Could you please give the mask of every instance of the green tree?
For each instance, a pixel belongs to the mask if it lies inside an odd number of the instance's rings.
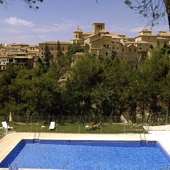
[[[51,70],[46,73],[39,74],[39,72],[37,68],[34,69],[30,70],[26,70],[26,69],[19,72],[13,83],[13,88],[19,93],[17,93],[19,97],[18,106],[19,109],[17,110],[18,114],[21,113],[26,113],[25,116],[27,116],[29,121],[30,120],[32,116],[36,116],[39,120],[41,116],[42,117],[47,120],[48,119],[56,114],[55,111],[57,112],[56,107],[58,104],[57,102],[61,100],[57,98],[60,96],[59,88],[57,85],[55,77],[55,73]]]
[[[105,110],[104,113],[111,116],[117,116],[117,120],[119,120],[120,116],[124,110],[126,110],[128,106],[127,100],[129,96],[128,90],[130,81],[131,79],[130,74],[131,76],[131,66],[127,64],[124,60],[119,60],[116,56],[113,60],[111,56],[110,58],[108,58],[104,61],[103,72],[102,77],[103,75],[102,85],[101,92],[101,96],[103,96],[99,98],[103,99],[100,102],[103,109],[107,109],[108,108],[108,104],[111,109],[106,112]],[[100,92],[99,95],[100,97]],[[105,105],[106,103],[106,107]]]
[[[161,50],[163,54],[167,54],[170,55],[170,45],[165,44],[161,49]]]
[[[70,73],[66,86],[66,92],[71,96],[68,98],[71,103],[70,104],[75,111],[76,109],[76,113],[80,115],[84,115],[90,113],[91,108],[92,104],[92,93],[96,86],[101,80],[101,68],[100,61],[92,56],[88,55],[84,56],[79,56],[75,64],[71,69]]]
[[[163,90],[165,81],[169,71],[169,58],[168,56],[163,54],[160,48],[158,48],[153,50],[151,55],[149,59],[146,60],[141,70],[140,71],[142,77],[141,78],[140,84],[142,84],[141,92],[141,96],[145,96],[145,102],[147,99],[147,104],[149,104],[149,110],[150,114],[148,118],[152,117],[152,122],[154,122],[157,120],[159,112],[160,114],[162,109],[162,106],[160,100]]]
[[[28,105],[27,101],[23,100],[22,96],[22,92],[26,84],[25,79],[27,78],[29,82],[28,85],[29,87],[31,84],[31,79],[32,75],[31,74],[32,70],[28,70],[25,66],[14,66],[10,65],[6,68],[8,69],[1,75],[0,80],[0,84],[2,85],[1,92],[0,100],[1,104],[0,108],[4,115],[7,114],[8,116],[9,112],[13,112],[14,115],[15,113],[15,117],[20,116],[26,116],[25,114],[28,106],[26,105]],[[21,77],[22,74],[22,79]]]
[[[79,44],[73,43],[75,44],[69,45],[67,54],[70,55],[75,54],[77,52],[83,52],[83,50],[81,46],[79,45],[81,44]]]
[[[89,44],[86,43],[84,47],[84,52],[87,53],[88,53],[90,48]]]
[[[57,45],[57,57],[63,56],[64,55],[61,48],[60,42],[58,40]]]
[[[50,51],[49,46],[48,47],[47,42],[44,49],[44,71],[47,71],[49,69],[50,65],[50,60],[52,60],[52,55]]]

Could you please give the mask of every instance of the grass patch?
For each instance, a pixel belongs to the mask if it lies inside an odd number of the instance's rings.
[[[51,133],[49,132],[56,133],[87,133],[91,134],[96,133],[110,134],[121,133],[141,133],[145,130],[142,127],[142,125],[137,125],[131,126],[133,125],[117,124],[118,123],[112,124],[103,124],[100,129],[92,130],[87,130],[85,129],[85,125],[74,124],[70,124],[60,125],[56,124],[56,129],[54,130],[49,130],[49,125],[45,126],[45,128],[41,129],[41,127],[42,125],[37,123],[31,124],[21,124],[15,123],[12,125],[14,129],[13,130],[17,132],[46,132]]]

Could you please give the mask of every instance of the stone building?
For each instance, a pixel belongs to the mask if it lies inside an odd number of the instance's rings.
[[[150,51],[151,47],[161,46],[160,47],[170,43],[170,32],[160,31],[154,36],[151,31],[147,29],[142,29],[136,37],[132,38],[128,38],[123,34],[115,34],[110,32],[105,29],[105,23],[96,22],[92,24],[92,32],[84,32],[78,27],[73,33],[73,37],[71,41],[67,42],[52,41],[44,42],[39,43],[39,46],[34,45],[22,44],[17,44],[15,43],[6,45],[4,44],[0,44],[0,70],[6,70],[6,67],[10,62],[16,65],[23,65],[31,60],[35,64],[38,58],[44,59],[44,53],[45,47],[47,44],[54,60],[57,56],[58,52],[58,47],[60,44],[60,50],[65,54],[67,53],[70,45],[76,44],[80,44],[82,47],[88,44],[90,53],[100,59],[104,58],[108,56],[117,56],[121,59],[125,59],[129,63],[133,65],[137,65],[143,63]],[[76,55],[76,59],[80,54],[77,53]]]
[[[144,29],[140,31],[138,36],[133,38],[126,38],[126,36],[122,34],[114,34],[109,32],[105,30],[105,24],[103,23],[94,23],[92,26],[93,31],[90,35],[85,37],[83,32],[82,34],[82,31],[81,33],[84,38],[84,44],[89,44],[90,48],[90,52],[95,56],[99,58],[103,58],[112,55],[117,55],[120,59],[124,59],[129,63],[133,65],[135,65],[143,62],[145,59],[147,55],[150,50],[151,46],[155,47],[158,46],[162,47],[163,45],[168,44],[169,44],[170,38],[170,33],[168,32],[163,31],[159,31],[157,35],[153,35],[151,31],[147,29]]]
[[[117,55],[120,59],[124,59],[129,63],[133,65],[136,65],[141,63],[145,60],[147,55],[150,50],[151,46],[155,47],[159,45],[161,47],[166,44],[169,44],[170,38],[170,33],[163,31],[159,31],[157,35],[153,35],[151,30],[145,29],[144,29],[139,32],[139,35],[133,38],[128,38],[123,34],[115,34],[110,32],[105,29],[105,23],[103,23],[97,22],[92,24],[92,32],[83,32],[79,27],[74,31],[73,32],[73,39],[69,42],[60,42],[60,45],[63,53],[66,53],[68,50],[68,46],[74,44],[79,44],[84,47],[87,43],[89,46],[89,52],[94,56],[101,59],[102,58],[109,56],[113,56]],[[44,49],[45,45],[48,45],[52,55],[55,58],[57,55],[57,46],[58,42],[42,42],[44,43],[39,43],[39,56],[40,58],[44,58]]]
[[[47,45],[51,53],[53,59],[54,57],[54,60],[57,56],[58,50],[57,52],[58,46],[59,44],[60,46],[61,51],[64,53],[64,54],[68,52],[68,48],[70,44],[71,46],[72,42],[66,42],[52,41],[48,41],[50,42],[45,42],[39,43],[39,57],[42,59],[44,59],[45,46]]]
[[[38,46],[31,46],[27,44],[21,43],[22,44],[12,43],[14,44],[2,45],[0,47],[0,71],[6,70],[6,68],[9,63],[13,63],[15,65],[27,65],[25,64],[29,61],[31,61],[33,66],[34,66],[35,60],[39,55],[39,51]]]

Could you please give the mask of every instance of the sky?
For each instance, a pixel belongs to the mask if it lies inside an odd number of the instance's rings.
[[[92,32],[92,24],[96,22],[100,22],[105,23],[105,29],[110,32],[116,34],[125,34],[127,38],[134,37],[138,36],[139,32],[144,28],[151,29],[150,25],[149,27],[146,19],[144,20],[134,11],[124,4],[124,0],[98,0],[98,5],[95,0],[46,0],[42,3],[38,4],[39,8],[38,10],[31,9],[21,0],[8,0],[10,3],[7,5],[0,5],[0,43],[6,44],[15,43],[24,43],[32,45],[37,45],[42,42],[51,41],[69,42],[73,37],[73,33],[78,27],[84,32]],[[168,31],[168,24],[165,22],[160,22],[160,24],[152,28],[152,34],[156,34],[160,31]]]

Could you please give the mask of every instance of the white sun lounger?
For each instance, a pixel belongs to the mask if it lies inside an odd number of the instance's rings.
[[[49,128],[49,130],[54,130],[55,128],[55,122],[51,122]]]
[[[4,122],[3,120],[2,125],[3,129],[6,130],[10,130],[14,128],[12,127],[10,127],[5,120]]]

